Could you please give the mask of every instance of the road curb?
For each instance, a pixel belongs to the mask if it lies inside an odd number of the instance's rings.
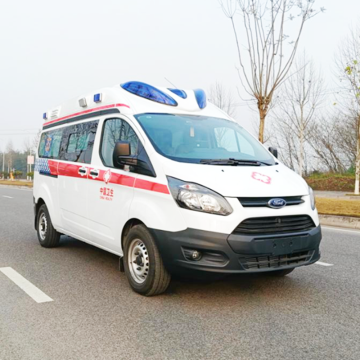
[[[32,190],[33,188],[34,187],[26,186],[14,185],[0,184],[0,188],[5,188],[20,189],[27,189]]]
[[[324,215],[319,215],[320,223],[322,225],[334,226],[341,227],[356,229],[360,229],[360,218],[345,216]]]

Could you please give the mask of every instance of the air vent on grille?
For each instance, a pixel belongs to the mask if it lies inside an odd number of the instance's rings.
[[[286,201],[286,206],[297,205],[298,205],[305,202],[304,201],[301,196],[293,196],[289,197],[244,197],[238,198],[243,207],[268,207],[268,203],[271,199],[278,198],[282,199]]]
[[[298,265],[303,264],[309,261],[313,255],[314,251],[307,251],[303,252],[299,252],[291,254],[278,256],[269,256],[247,257],[242,257],[238,260],[245,270],[258,270],[272,268],[280,268],[285,266],[294,265]]]
[[[313,221],[309,216],[305,215],[294,215],[292,216],[262,217],[263,218],[250,218],[245,220],[237,226],[233,233],[235,234],[248,235],[266,235],[288,233],[307,231],[312,229],[316,226]]]

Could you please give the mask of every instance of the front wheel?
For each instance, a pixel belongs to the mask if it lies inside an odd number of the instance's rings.
[[[166,270],[161,257],[154,240],[147,228],[143,225],[135,225],[129,232],[124,241],[124,267],[127,278],[132,289],[136,292],[146,296],[153,296],[165,292],[170,282],[171,278],[170,274]]]

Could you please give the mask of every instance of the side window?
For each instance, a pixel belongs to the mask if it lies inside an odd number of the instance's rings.
[[[55,130],[49,131],[42,133],[39,145],[38,153],[40,158],[60,159],[59,158],[60,146],[63,133],[63,129],[59,129]]]
[[[60,159],[68,161],[86,163],[91,163],[92,153],[98,124],[98,120],[85,123],[78,124],[70,126],[64,129],[63,135],[61,143],[60,154]]]
[[[121,119],[109,119],[105,121],[102,139],[101,152],[101,156],[105,165],[110,167],[114,167],[113,160],[113,152],[115,145],[117,141],[130,141],[130,150],[132,156],[138,155],[139,140],[136,134],[129,124],[125,121]]]

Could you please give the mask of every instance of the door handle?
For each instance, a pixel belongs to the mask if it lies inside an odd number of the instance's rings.
[[[78,172],[81,176],[85,176],[87,173],[87,169],[86,167],[83,167],[79,168]]]
[[[99,170],[95,169],[91,169],[93,170],[90,170],[90,174],[93,178],[97,178],[99,175]]]

